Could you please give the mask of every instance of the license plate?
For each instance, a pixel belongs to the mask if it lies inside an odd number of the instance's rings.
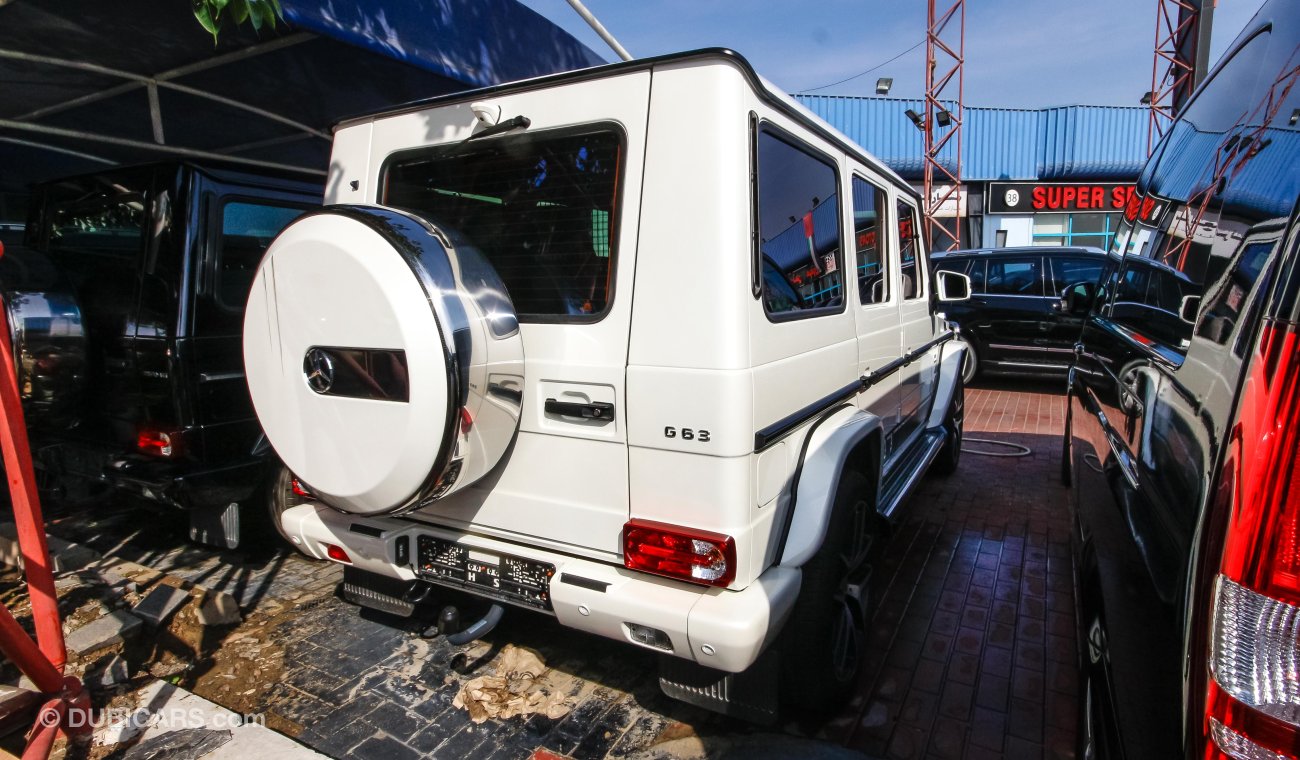
[[[423,578],[435,583],[464,589],[474,593],[545,610],[552,610],[548,584],[555,571],[552,564],[474,549],[446,540],[426,535],[417,537],[417,572]]]

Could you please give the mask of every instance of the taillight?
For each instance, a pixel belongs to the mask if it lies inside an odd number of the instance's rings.
[[[143,428],[138,431],[136,445],[138,450],[144,453],[165,458],[173,458],[180,455],[182,437],[180,431],[171,431],[152,428]]]
[[[624,564],[628,568],[690,582],[725,587],[736,577],[736,554],[734,540],[730,536],[643,520],[633,519],[624,526]]]
[[[300,498],[307,499],[313,499],[314,497],[309,490],[305,488],[297,478],[291,478],[291,489],[293,494]]]
[[[1300,473],[1300,336],[1293,325],[1268,321],[1264,327],[1258,354],[1253,357],[1243,389],[1238,422],[1231,434],[1219,492],[1220,506],[1230,507],[1220,568],[1215,587],[1209,646],[1209,681],[1205,706],[1206,757],[1246,760],[1300,757]]]
[[[340,562],[350,564],[352,563],[349,556],[343,548],[333,544],[323,543],[328,558]]]

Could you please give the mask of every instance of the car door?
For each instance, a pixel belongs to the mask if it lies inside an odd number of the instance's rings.
[[[196,172],[192,185],[197,224],[185,253],[196,258],[187,269],[195,279],[188,291],[193,294],[192,324],[177,341],[177,352],[188,369],[189,386],[182,397],[193,399],[193,419],[200,429],[205,454],[211,462],[248,454],[261,432],[249,396],[243,368],[242,331],[244,313],[253,276],[270,243],[283,228],[312,207],[306,195],[271,188],[223,182]]]
[[[988,258],[982,292],[971,297],[979,314],[975,328],[979,333],[986,351],[983,361],[1020,365],[1045,365],[1041,345],[1051,329],[1050,317],[1058,301],[1046,294],[1043,256],[1033,253],[1018,255],[999,255]]]
[[[1056,300],[1042,318],[1048,325],[1048,329],[1037,338],[1037,344],[1044,354],[1043,360],[1067,365],[1073,356],[1073,348],[1081,333],[1083,325],[1083,315],[1060,308],[1060,299],[1067,288],[1080,283],[1090,283],[1095,286],[1099,284],[1107,261],[1103,255],[1087,256],[1049,256],[1047,262],[1049,283],[1048,297]]]
[[[895,203],[895,231],[899,253],[900,329],[899,355],[905,355],[924,346],[935,336],[937,324],[930,302],[929,270],[917,207],[908,198],[898,197]],[[899,424],[895,432],[895,451],[905,449],[920,433],[933,400],[938,347],[927,351],[899,372]]]
[[[889,231],[889,201],[884,182],[867,178],[867,170],[856,166],[851,179],[851,218],[853,222],[852,243],[849,247],[855,267],[858,293],[854,311],[857,325],[858,373],[864,375],[897,359],[900,343],[898,326],[900,301],[897,284],[898,260]],[[885,434],[885,457],[892,455],[896,429],[899,423],[899,378],[893,373],[858,396],[859,407],[876,415],[882,420]]]

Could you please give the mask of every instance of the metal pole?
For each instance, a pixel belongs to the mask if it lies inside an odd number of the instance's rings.
[[[9,339],[11,334],[6,323],[8,312],[0,298],[0,325],[5,327],[0,338],[0,418],[0,447],[8,482],[20,550],[23,557],[37,639],[40,649],[53,668],[61,672],[66,656],[42,512],[35,488],[36,483],[18,388],[15,362]]]
[[[216,160],[314,175],[323,177],[328,174],[325,170],[221,154],[216,152],[165,145],[64,128],[4,119],[0,119],[0,128],[4,128],[46,135],[71,138],[79,140],[140,149],[146,151],[192,158]]]
[[[625,61],[632,60],[633,56],[625,49],[601,23],[583,4],[580,0],[566,0],[569,4],[609,46]]]
[[[34,683],[37,689],[46,694],[58,695],[64,686],[64,679],[59,670],[54,667],[13,617],[6,606],[0,605],[0,652]]]

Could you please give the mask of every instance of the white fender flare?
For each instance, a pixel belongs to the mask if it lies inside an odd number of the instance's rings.
[[[851,450],[882,428],[881,420],[874,415],[847,405],[816,422],[806,439],[800,468],[796,472],[793,499],[789,508],[793,510],[785,537],[784,547],[778,564],[787,567],[802,567],[822,545],[829,523],[837,489]]]
[[[934,428],[942,425],[958,381],[961,377],[963,364],[967,351],[966,342],[959,340],[950,340],[940,345],[940,357],[938,363],[938,379],[933,404],[926,428]]]

